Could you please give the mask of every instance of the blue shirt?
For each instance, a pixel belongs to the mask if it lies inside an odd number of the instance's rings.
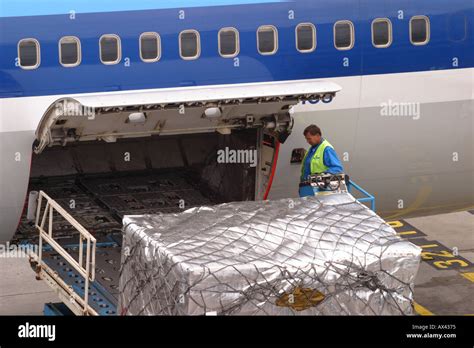
[[[343,173],[343,168],[339,159],[334,149],[329,146],[325,148],[323,156],[323,161],[324,165],[328,167],[327,172],[331,174],[336,174]],[[321,138],[321,143],[313,146],[308,150],[308,154],[305,161],[304,166],[304,170],[303,179],[308,178],[311,174],[311,161],[317,149],[324,140],[324,138]]]

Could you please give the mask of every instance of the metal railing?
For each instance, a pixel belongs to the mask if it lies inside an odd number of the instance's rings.
[[[95,312],[93,308],[89,306],[89,284],[95,280],[95,272],[96,240],[86,229],[55,201],[44,192],[39,192],[35,226],[39,231],[38,265],[42,268],[48,268],[46,263],[43,260],[43,242],[49,244],[53,250],[63,257],[66,262],[84,278],[84,296],[82,299],[71,287],[70,291],[75,301],[79,302],[83,311],[83,315],[94,314]],[[78,245],[79,255],[77,260],[54,239],[53,230],[53,219],[56,211],[66,220],[79,232],[79,241]],[[46,203],[43,213],[42,210],[43,199]],[[44,229],[47,221],[47,230]]]
[[[375,212],[375,197],[351,180],[350,179],[348,187],[347,185],[348,192],[352,194],[352,190],[354,189],[358,192],[362,194],[364,197],[360,198],[356,198],[360,203],[369,202],[370,204],[371,210]]]

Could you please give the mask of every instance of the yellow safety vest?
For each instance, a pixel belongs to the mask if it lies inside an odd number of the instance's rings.
[[[324,152],[327,147],[334,148],[327,140],[324,140],[318,147],[311,160],[310,166],[310,170],[311,174],[318,174],[326,172],[329,168],[324,164]],[[309,151],[307,151],[302,163],[301,170],[301,179],[303,180],[307,178],[303,178],[306,160],[309,153]]]

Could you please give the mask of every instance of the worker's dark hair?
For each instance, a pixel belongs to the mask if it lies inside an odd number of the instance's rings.
[[[306,127],[303,134],[306,136],[308,133],[312,135],[322,135],[321,129],[317,126],[315,125],[311,125],[307,127]]]

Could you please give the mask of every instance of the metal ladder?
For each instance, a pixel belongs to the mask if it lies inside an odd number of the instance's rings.
[[[48,284],[57,293],[59,297],[74,314],[79,315],[98,315],[98,308],[90,303],[89,298],[92,288],[91,286],[95,279],[96,247],[97,242],[95,238],[55,201],[44,192],[39,192],[35,226],[39,232],[39,242],[38,253],[30,252],[30,263],[37,274],[36,278],[39,280],[45,280]],[[55,240],[53,228],[53,221],[55,217],[56,212],[69,223],[79,232],[78,251],[78,255],[77,259],[75,258]],[[57,255],[48,261],[44,256],[43,245],[48,244]],[[70,280],[62,276],[52,265],[51,260],[63,268],[69,275]],[[83,285],[84,291],[78,291],[78,288],[73,286],[72,281],[77,281]],[[45,201],[45,206],[43,211],[43,204]]]

